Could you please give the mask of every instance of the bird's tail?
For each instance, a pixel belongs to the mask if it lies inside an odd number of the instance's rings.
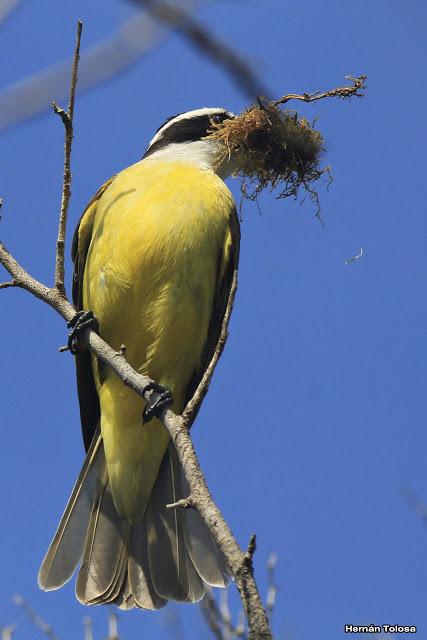
[[[197,602],[204,596],[206,585],[220,587],[225,586],[229,573],[223,556],[217,547],[208,529],[197,512],[192,509],[167,509],[166,505],[188,496],[188,488],[173,445],[169,444],[147,505],[141,507],[141,517],[133,524],[116,513],[110,486],[102,439],[98,431],[94,438],[81,471],[57,530],[40,568],[38,579],[41,590],[60,589],[71,577],[81,562],[76,584],[76,596],[83,604],[101,604],[114,603],[127,610],[134,607],[157,609],[165,605],[167,600]]]

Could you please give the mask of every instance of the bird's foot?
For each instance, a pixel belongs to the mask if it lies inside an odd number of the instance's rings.
[[[99,331],[99,324],[97,319],[94,315],[92,311],[86,311],[82,310],[77,312],[73,318],[66,325],[73,330],[69,333],[68,344],[68,348],[74,356],[79,350],[79,338],[82,331],[89,328],[97,332]]]
[[[145,392],[149,391],[151,392],[149,398],[143,411],[143,424],[147,423],[154,417],[158,417],[161,411],[173,404],[174,399],[170,391],[165,387],[157,383],[153,382],[146,387]]]

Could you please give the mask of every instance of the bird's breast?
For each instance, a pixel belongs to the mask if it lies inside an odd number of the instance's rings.
[[[233,200],[228,188],[214,173],[183,164],[170,164],[146,160],[122,172],[103,195],[96,217],[85,273],[85,306],[92,309],[99,319],[103,337],[115,347],[125,342],[131,364],[174,387],[178,376],[182,379],[190,376],[200,358],[208,330],[219,266],[222,260]]]

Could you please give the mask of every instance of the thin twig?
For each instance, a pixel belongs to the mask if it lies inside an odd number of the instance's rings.
[[[180,7],[164,2],[153,0],[132,0],[136,4],[145,8],[153,16],[169,26],[179,29],[189,43],[193,45],[197,50],[223,69],[240,88],[251,101],[258,96],[268,97],[269,93],[261,80],[255,73],[249,64],[225,43],[220,41],[204,26]]]
[[[71,155],[73,135],[73,121],[75,97],[76,90],[82,28],[82,23],[78,20],[77,27],[76,43],[71,77],[69,103],[67,112],[60,108],[56,103],[52,103],[54,111],[61,117],[65,130],[63,185],[59,221],[58,234],[56,246],[55,283],[55,287],[65,296],[64,278],[65,274],[65,241],[67,218],[69,203],[71,195]]]
[[[360,248],[360,249],[359,253],[346,260],[344,264],[347,265],[348,265],[354,262],[359,259],[363,256],[363,248]]]
[[[51,625],[45,622],[40,616],[26,601],[21,595],[17,594],[13,598],[14,603],[23,609],[23,610],[32,623],[47,637],[51,640],[58,640],[58,637],[55,633]]]
[[[228,336],[228,329],[237,289],[237,271],[234,271],[226,309],[222,324],[220,336],[213,356],[195,392],[183,411],[182,416],[187,425],[190,427],[208,390],[214,371],[223,352]]]
[[[223,636],[224,640],[232,640],[233,634],[233,628],[231,614],[229,606],[229,595],[228,588],[220,592],[219,597],[220,602],[219,607],[223,623]]]
[[[167,504],[166,503],[166,508],[169,509],[183,508],[184,509],[192,508],[194,507],[193,500],[191,496],[188,497],[183,499],[181,499],[173,503]]]
[[[0,289],[4,289],[18,286],[16,282],[13,280],[5,282],[1,283],[0,284]]]
[[[351,98],[352,97],[363,97],[364,95],[363,91],[366,87],[365,82],[367,78],[366,74],[359,77],[346,76],[346,79],[351,80],[353,84],[350,86],[344,86],[335,88],[325,92],[318,91],[311,94],[307,93],[301,94],[287,94],[276,100],[271,103],[275,107],[285,104],[291,100],[301,100],[305,102],[312,102],[326,98],[331,97]]]
[[[208,589],[200,606],[202,614],[209,629],[217,640],[226,640],[230,638],[239,638],[246,640],[247,637],[244,625],[240,620],[237,626],[233,624],[228,603],[228,589],[220,592],[221,605],[218,605],[212,590]]]
[[[201,612],[208,627],[217,640],[223,640],[221,613],[211,589],[208,589],[200,605]]]

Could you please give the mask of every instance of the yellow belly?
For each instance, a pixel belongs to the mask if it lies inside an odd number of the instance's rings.
[[[101,198],[96,215],[91,243],[85,267],[83,294],[84,308],[92,310],[99,320],[101,336],[116,350],[125,343],[127,357],[132,366],[170,388],[175,398],[174,410],[182,411],[186,387],[194,370],[198,366],[206,339],[211,315],[215,287],[229,236],[229,215],[234,202],[228,188],[214,173],[186,164],[167,164],[155,159],[138,163],[119,174]],[[150,493],[168,442],[166,430],[156,419],[143,427],[141,418],[144,402],[109,371],[98,372],[94,362],[95,374],[101,406],[101,427],[114,501],[119,512],[132,520],[138,516]]]

